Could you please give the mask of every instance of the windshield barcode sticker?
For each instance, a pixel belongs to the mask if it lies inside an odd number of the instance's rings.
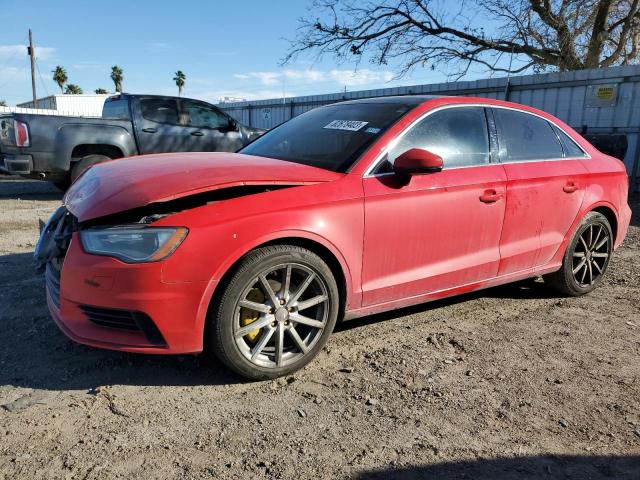
[[[343,130],[354,131],[358,131],[370,122],[351,120],[334,120],[322,128],[329,129]]]

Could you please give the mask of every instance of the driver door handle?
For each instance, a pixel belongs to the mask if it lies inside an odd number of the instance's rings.
[[[150,128],[146,128],[142,129],[143,132],[148,133],[155,133],[158,131],[155,128],[149,127]]]
[[[480,201],[484,203],[494,203],[498,201],[502,198],[502,195],[496,192],[496,190],[492,189],[488,189],[479,197]]]
[[[195,132],[191,132],[192,137],[193,136],[195,136],[199,137],[204,135],[203,132],[199,131],[193,131]]]
[[[576,182],[567,182],[567,184],[563,187],[563,191],[566,193],[572,193],[578,190],[578,186],[574,183]]]

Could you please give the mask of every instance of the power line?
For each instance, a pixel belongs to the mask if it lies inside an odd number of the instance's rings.
[[[46,93],[46,96],[50,96],[50,94],[47,88],[40,71],[39,64],[36,57],[35,62],[36,66],[41,83]]]

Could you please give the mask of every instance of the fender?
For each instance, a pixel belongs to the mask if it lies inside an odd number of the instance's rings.
[[[617,220],[619,217],[618,212],[614,205],[606,201],[601,200],[593,203],[586,204],[583,200],[583,207],[572,224],[558,250],[551,260],[546,266],[555,266],[559,268],[561,266],[566,249],[586,214],[600,207],[606,207],[612,210]],[[586,193],[585,198],[586,200]]]
[[[135,155],[138,153],[136,143],[132,134],[125,127],[100,124],[67,123],[60,127],[55,138],[55,157],[64,163],[64,169],[69,170],[72,158],[72,153],[75,147],[79,145],[108,145],[117,148],[122,152],[124,157]]]
[[[232,255],[228,256],[224,263],[216,270],[212,278],[208,283],[198,308],[198,312],[196,322],[196,327],[199,332],[203,332],[207,314],[213,295],[220,281],[230,268],[247,253],[263,244],[275,241],[296,238],[304,239],[314,241],[328,249],[338,261],[343,272],[346,284],[345,310],[348,310],[360,307],[361,299],[361,292],[359,288],[356,293],[353,289],[353,281],[350,269],[343,255],[334,244],[324,237],[312,232],[301,230],[286,230],[275,232],[259,237],[237,249]]]

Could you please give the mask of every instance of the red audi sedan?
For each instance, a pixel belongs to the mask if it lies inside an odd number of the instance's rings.
[[[48,306],[55,322],[70,339],[96,347],[143,353],[168,354],[210,352],[239,374],[254,379],[274,378],[298,370],[320,352],[339,319],[357,317],[537,276],[566,295],[580,296],[596,288],[606,271],[613,251],[624,240],[631,214],[627,201],[628,179],[623,163],[600,152],[564,123],[541,111],[523,105],[477,98],[405,96],[357,100],[317,108],[280,125],[237,153],[189,153],[150,155],[95,165],[77,180],[43,231],[34,256],[45,273]]]

